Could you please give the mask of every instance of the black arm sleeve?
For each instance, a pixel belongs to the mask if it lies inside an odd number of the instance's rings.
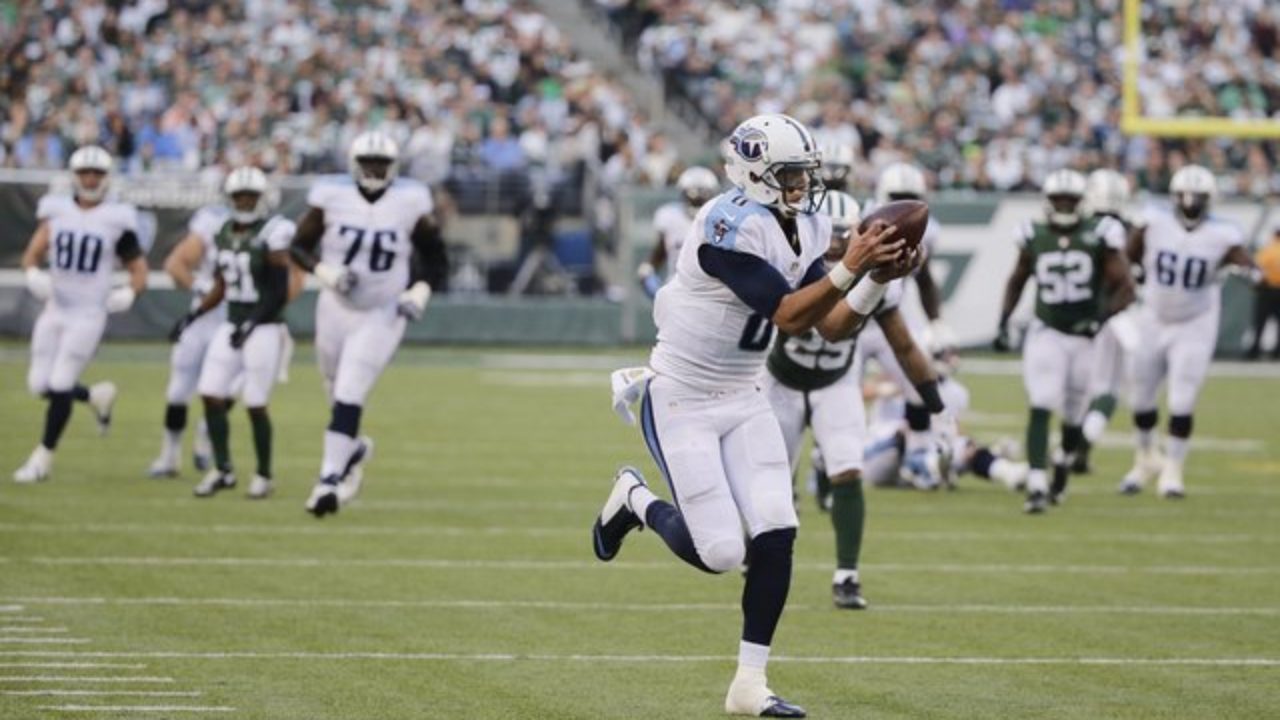
[[[267,274],[266,281],[259,290],[259,298],[250,317],[250,321],[256,325],[276,317],[288,300],[289,270],[287,265],[280,265],[268,262],[265,270]]]
[[[773,318],[782,300],[792,289],[783,275],[760,257],[704,244],[698,247],[697,254],[699,263],[704,272],[724,283],[736,296],[757,313],[767,318]]]
[[[410,285],[420,280],[427,282],[435,293],[447,291],[448,271],[448,260],[442,235],[437,224],[424,215],[419,219],[414,228],[411,237],[414,253],[410,269]]]
[[[931,414],[935,414],[945,411],[945,405],[940,394],[937,380],[929,380],[922,383],[915,385],[916,389],[923,401],[924,406]]]
[[[127,263],[138,257],[143,255],[138,238],[132,230],[126,230],[121,236],[117,242],[115,248],[116,255],[122,263]]]
[[[810,265],[800,283],[799,287],[804,287],[817,282],[827,276],[828,272],[826,261],[822,258],[818,258]]]

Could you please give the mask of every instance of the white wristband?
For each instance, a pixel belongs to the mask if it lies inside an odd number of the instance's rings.
[[[856,278],[855,274],[847,268],[843,262],[836,262],[834,266],[829,272],[827,277],[839,291],[847,293],[853,285]]]
[[[867,274],[851,289],[846,297],[846,302],[853,311],[863,316],[869,316],[884,297],[888,284],[875,281]]]

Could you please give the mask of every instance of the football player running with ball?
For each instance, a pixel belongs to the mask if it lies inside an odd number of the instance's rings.
[[[176,324],[172,334],[178,337],[226,300],[226,319],[217,329],[206,353],[197,386],[202,398],[215,464],[193,490],[197,497],[208,497],[236,485],[230,450],[228,412],[238,378],[243,375],[241,395],[251,421],[257,466],[246,496],[261,500],[272,494],[272,427],[267,407],[288,337],[282,318],[289,291],[288,247],[296,228],[290,220],[269,213],[268,182],[264,172],[254,167],[239,167],[228,175],[222,187],[232,213],[214,236],[215,266],[213,286],[195,309]]]
[[[1162,498],[1184,498],[1183,468],[1193,425],[1194,405],[1209,368],[1216,342],[1221,306],[1220,290],[1223,270],[1243,274],[1256,283],[1262,278],[1245,247],[1245,238],[1239,226],[1209,213],[1217,190],[1214,177],[1206,168],[1190,164],[1174,174],[1169,187],[1173,209],[1151,208],[1144,213],[1145,229],[1130,240],[1129,257],[1145,269],[1144,300],[1139,317],[1140,338],[1133,359],[1134,388],[1132,405],[1137,433],[1137,455],[1134,468],[1124,477],[1119,490],[1124,494],[1139,493],[1145,483],[1158,474],[1157,491]],[[1168,436],[1164,462],[1160,461],[1154,445],[1154,428],[1157,422],[1157,395],[1160,383],[1167,378]]]
[[[865,504],[862,479],[863,453],[868,434],[859,370],[854,370],[855,347],[865,314],[854,317],[856,312],[845,303],[832,312],[848,318],[845,338],[831,341],[812,329],[796,337],[781,332],[768,356],[762,384],[777,417],[784,438],[791,467],[796,468],[806,425],[813,429],[815,444],[821,449],[830,483],[830,515],[836,539],[836,568],[832,583],[833,603],[840,609],[865,609],[868,604],[862,595],[858,567],[865,517]],[[904,370],[933,414],[944,410],[930,359],[917,347],[898,309],[903,282],[895,279],[872,314]],[[823,208],[832,221],[831,245],[825,257],[828,264],[840,263],[860,219],[856,200],[842,192],[828,192]],[[884,283],[914,269],[916,258],[923,258],[923,248],[906,255],[901,263],[872,271],[871,278]]]
[[[325,434],[320,476],[303,507],[318,518],[333,513],[356,496],[363,478],[362,464],[372,455],[372,440],[359,434],[363,406],[376,381],[393,356],[405,332],[407,319],[421,319],[434,285],[442,282],[446,269],[444,247],[432,217],[433,203],[429,189],[417,181],[397,177],[398,149],[391,137],[379,132],[367,132],[356,137],[349,152],[349,176],[324,177],[311,188],[291,253],[296,263],[314,275],[322,287],[316,306],[316,354],[331,403],[331,419]]]
[[[658,499],[635,468],[622,468],[593,527],[593,549],[599,560],[612,561],[630,530],[650,527],[681,560],[702,571],[719,574],[740,568],[750,545],[751,560],[742,596],[743,623],[737,671],[724,701],[730,714],[772,717],[804,717],[804,710],[771,692],[765,674],[772,640],[789,590],[797,522],[786,445],[770,404],[758,384],[775,326],[790,336],[800,336],[815,328],[834,340],[838,331],[827,317],[848,296],[858,314],[869,315],[883,297],[885,285],[870,278],[869,271],[899,257],[906,244],[891,226],[853,238],[841,261],[828,271],[823,258],[830,243],[831,222],[820,210],[824,189],[819,178],[820,154],[811,132],[790,116],[771,114],[752,117],[737,127],[723,147],[728,177],[735,187],[707,202],[696,216],[674,279],[659,292],[653,311],[659,334],[648,367],[615,371],[615,408],[642,394],[642,429],[648,447],[670,486],[674,502]]]
[[[108,430],[117,387],[107,381],[86,387],[78,382],[81,374],[95,354],[106,326],[108,314],[127,311],[146,286],[147,266],[138,236],[138,214],[135,206],[106,200],[113,162],[106,150],[95,145],[77,149],[70,158],[73,196],[42,196],[37,208],[38,225],[21,260],[30,293],[46,303],[32,331],[28,387],[31,393],[47,400],[43,438],[13,477],[16,483],[34,483],[51,476],[54,451],[70,417],[74,400],[88,402],[95,411],[101,434]],[[116,259],[129,273],[128,285],[112,289],[112,274]],[[41,262],[48,262],[48,270],[40,269]]]
[[[1123,226],[1113,218],[1086,216],[1083,207],[1086,179],[1079,172],[1063,169],[1049,174],[1043,188],[1046,203],[1044,220],[1027,223],[1018,240],[1020,251],[1016,266],[1008,279],[995,347],[1002,352],[1010,348],[1008,324],[1029,278],[1036,278],[1035,318],[1026,338],[1023,354],[1023,377],[1030,405],[1026,444],[1029,465],[1025,513],[1043,514],[1050,502],[1057,503],[1065,491],[1074,454],[1083,443],[1082,423],[1087,407],[1093,337],[1105,320],[1128,305],[1133,299],[1132,283],[1123,250],[1125,243]],[[1062,419],[1062,453],[1055,458],[1053,484],[1050,488],[1048,474],[1050,418],[1055,411]],[[1104,292],[1111,307],[1103,308]]]

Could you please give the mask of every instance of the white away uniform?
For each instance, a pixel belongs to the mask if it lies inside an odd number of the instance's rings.
[[[353,291],[344,296],[327,289],[321,291],[316,308],[316,349],[318,362],[332,401],[362,406],[377,379],[391,359],[405,332],[406,319],[397,313],[399,295],[408,286],[412,253],[411,234],[419,219],[432,213],[433,203],[429,189],[417,181],[399,177],[371,204],[348,175],[323,178],[312,186],[306,202],[324,213],[325,231],[321,241],[320,261],[332,266],[349,268],[358,278]]]
[[[33,328],[28,388],[34,394],[70,391],[95,353],[104,331],[107,319],[106,300],[112,288],[112,277],[119,249],[117,245],[126,232],[137,236],[138,213],[133,205],[106,201],[85,210],[69,196],[45,195],[37,205],[37,219],[49,224],[49,246],[47,259],[52,288],[51,296]]]
[[[681,251],[692,225],[689,204],[683,201],[674,201],[663,204],[656,210],[653,220],[653,224],[666,251],[667,273],[668,278],[674,277],[677,272]]]
[[[700,209],[681,255],[677,276],[659,291],[653,308],[659,336],[650,361],[656,377],[650,381],[642,407],[642,427],[649,449],[668,480],[700,558],[711,570],[726,571],[741,561],[744,551],[743,522],[750,536],[798,525],[792,498],[790,470],[784,439],[770,405],[758,382],[773,333],[772,320],[757,314],[722,281],[707,274],[699,262],[698,249],[705,244],[763,259],[795,289],[829,245],[831,221],[824,213],[796,217],[800,251],[793,250],[777,220],[768,209],[734,189],[711,200]]]
[[[1146,213],[1145,251],[1142,261],[1146,276],[1143,305],[1138,315],[1141,338],[1133,358],[1134,395],[1133,408],[1137,412],[1155,409],[1159,382],[1168,377],[1168,411],[1175,416],[1191,414],[1211,361],[1218,333],[1221,283],[1218,271],[1230,248],[1244,245],[1244,236],[1240,228],[1231,222],[1211,216],[1189,231],[1169,209],[1149,208]]]
[[[205,355],[215,333],[226,317],[225,302],[198,317],[184,330],[171,351],[170,378],[166,393],[168,404],[185,404],[196,389]],[[206,293],[212,289],[217,252],[214,242],[215,236],[229,217],[229,211],[222,205],[211,205],[198,209],[188,223],[188,233],[197,236],[203,244],[203,254],[200,264],[193,273],[193,286],[192,309],[197,308]]]

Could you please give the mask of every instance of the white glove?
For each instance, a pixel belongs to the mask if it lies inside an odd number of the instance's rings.
[[[649,380],[655,376],[655,372],[647,367],[633,367],[616,370],[611,373],[612,407],[622,420],[629,425],[635,425],[636,419],[630,406],[639,400],[646,387]]]
[[[118,313],[127,311],[133,304],[137,296],[132,288],[126,286],[113,289],[109,294],[106,301],[106,308],[108,313]]]
[[[314,267],[313,273],[322,286],[343,295],[347,294],[357,285],[357,277],[347,266],[335,266],[321,262]]]
[[[400,294],[397,311],[401,315],[415,321],[421,318],[432,293],[430,286],[425,281],[418,281]]]
[[[49,273],[36,267],[30,267],[25,272],[25,277],[27,288],[32,295],[39,300],[43,301],[48,300],[52,293],[52,285]]]

